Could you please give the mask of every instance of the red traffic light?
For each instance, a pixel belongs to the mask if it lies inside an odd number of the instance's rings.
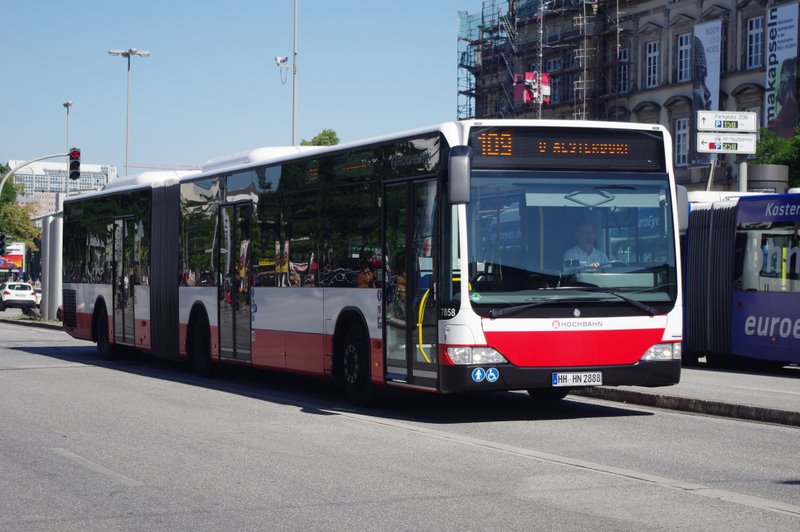
[[[80,178],[80,160],[81,150],[74,147],[70,149],[69,154],[68,177],[72,180],[76,180]]]

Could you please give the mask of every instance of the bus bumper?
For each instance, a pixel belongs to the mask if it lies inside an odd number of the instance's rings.
[[[623,366],[569,367],[520,367],[508,364],[500,364],[492,366],[440,366],[440,393],[449,393],[552,388],[553,373],[587,373],[602,372],[602,386],[615,386],[626,385],[652,387],[674,385],[680,381],[681,360],[640,362]]]

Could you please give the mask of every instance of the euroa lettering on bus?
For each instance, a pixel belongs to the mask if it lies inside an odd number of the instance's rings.
[[[791,338],[800,339],[800,318],[794,319],[788,317],[770,316],[760,316],[750,315],[745,319],[744,326],[744,334],[747,336],[752,336],[771,337],[778,336],[782,338]]]

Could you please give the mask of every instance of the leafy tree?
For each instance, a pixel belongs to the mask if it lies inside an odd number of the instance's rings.
[[[0,197],[0,204],[4,204],[9,202],[14,203],[16,202],[17,193],[13,181],[13,176],[8,179]],[[0,179],[11,169],[4,165],[0,164]],[[2,226],[2,220],[0,220],[0,229]]]
[[[29,250],[39,250],[34,241],[41,238],[41,232],[34,224],[31,219],[34,214],[35,207],[31,202],[21,205],[17,203],[17,190],[14,185],[12,176],[6,183],[0,197],[0,232],[7,234],[7,241],[23,241]],[[0,165],[0,178],[6,174],[10,169],[4,165]]]
[[[310,140],[301,139],[300,145],[305,146],[331,146],[339,144],[340,140],[337,133],[331,129],[323,129],[322,131]]]
[[[795,136],[789,139],[783,138],[763,127],[760,131],[760,139],[757,145],[757,153],[752,163],[759,164],[774,164],[785,165],[789,167],[789,187],[800,187],[800,125],[795,129]]]

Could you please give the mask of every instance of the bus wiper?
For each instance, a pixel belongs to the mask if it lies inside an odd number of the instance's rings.
[[[494,319],[504,316],[518,313],[533,308],[547,304],[564,300],[564,298],[554,297],[543,298],[534,302],[498,309],[496,308],[489,311],[489,318]]]
[[[563,287],[560,289],[566,289],[597,293],[604,293],[612,295],[647,313],[651,316],[655,316],[657,314],[657,310],[653,307],[624,295],[621,293],[612,289],[597,287],[574,287],[571,286],[567,287]]]

